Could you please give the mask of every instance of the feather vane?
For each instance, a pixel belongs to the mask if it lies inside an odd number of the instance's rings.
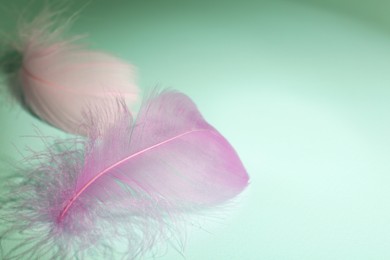
[[[104,131],[99,131],[101,123],[91,116],[89,136],[81,148],[67,148],[60,152],[49,152],[50,163],[42,165],[31,175],[31,179],[22,188],[24,196],[21,214],[22,221],[17,228],[24,228],[31,231],[40,227],[46,235],[36,238],[28,237],[35,242],[34,246],[23,250],[16,249],[7,256],[21,256],[33,252],[36,258],[48,253],[66,259],[76,256],[80,258],[98,253],[111,258],[119,243],[127,244],[121,253],[124,259],[132,259],[140,256],[146,251],[175,233],[175,223],[183,214],[209,208],[226,202],[238,195],[248,184],[248,176],[236,152],[223,136],[203,119],[194,103],[184,94],[166,91],[152,97],[142,106],[137,118],[134,122],[124,103],[118,103],[114,123],[110,123],[110,127],[103,127]],[[22,209],[26,204],[32,206]],[[49,244],[51,249],[46,251]]]
[[[17,47],[22,57],[21,65],[17,75],[18,79],[12,88],[20,88],[22,103],[34,114],[48,123],[69,133],[86,135],[88,130],[82,126],[83,118],[83,111],[89,107],[120,96],[125,99],[128,105],[132,107],[138,99],[139,90],[135,82],[135,68],[130,64],[105,52],[88,50],[84,46],[75,43],[78,37],[63,39],[63,32],[70,21],[59,27],[56,21],[56,12],[45,10],[26,26],[20,30],[20,42]]]

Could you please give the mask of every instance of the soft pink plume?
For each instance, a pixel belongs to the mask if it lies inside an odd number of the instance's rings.
[[[42,164],[27,177],[28,181],[18,189],[16,204],[12,209],[18,211],[13,220],[14,224],[11,229],[15,231],[24,230],[28,235],[22,246],[6,254],[5,257],[21,257],[40,258],[53,255],[62,259],[81,258],[96,255],[111,259],[119,243],[123,246],[121,253],[124,259],[132,259],[140,256],[160,242],[174,236],[177,221],[188,213],[198,212],[224,203],[232,199],[245,189],[248,183],[248,176],[236,152],[223,136],[203,119],[194,103],[186,95],[175,92],[163,92],[146,101],[141,108],[136,121],[132,122],[131,116],[123,103],[117,103],[117,113],[113,124],[101,131],[103,122],[94,117],[90,117],[90,129],[88,138],[80,147],[80,143],[64,143],[51,149],[44,156],[48,158],[48,162]]]
[[[56,28],[57,23],[53,12],[47,11],[38,16],[27,26],[21,29],[20,35],[21,41],[19,48],[23,58],[19,74],[23,97],[25,105],[40,118],[54,126],[68,132],[85,135],[87,130],[83,126],[83,111],[89,106],[95,106],[109,99],[113,99],[119,96],[124,97],[127,103],[131,106],[138,100],[138,88],[135,83],[135,76],[134,67],[122,60],[107,53],[88,50],[80,45],[75,44],[75,39],[62,39],[63,27]]]

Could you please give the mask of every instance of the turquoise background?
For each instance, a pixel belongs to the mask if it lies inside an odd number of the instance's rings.
[[[186,242],[185,259],[218,259],[304,260],[390,259],[390,123],[389,119],[390,101],[390,1],[319,0],[261,1],[175,1],[171,0],[135,1],[114,1],[92,0],[73,3],[70,12],[83,8],[69,34],[88,34],[92,48],[108,51],[129,61],[137,67],[139,84],[143,90],[157,86],[173,88],[188,94],[197,104],[206,119],[225,135],[238,152],[251,177],[251,184],[235,204],[220,214],[212,215],[208,221],[190,228]],[[7,174],[8,163],[22,157],[18,151],[25,152],[25,147],[42,148],[39,138],[34,138],[38,129],[44,135],[61,136],[65,134],[37,120],[8,99],[5,93],[1,93],[0,118],[0,174]],[[43,1],[1,1],[0,27],[4,34],[12,35],[17,14],[29,4],[29,12],[39,11]],[[184,259],[178,252],[171,248],[160,259]]]

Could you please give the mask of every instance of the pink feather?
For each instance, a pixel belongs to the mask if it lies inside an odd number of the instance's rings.
[[[14,224],[11,229],[15,231],[22,230],[27,238],[17,247],[4,255],[5,259],[18,259],[23,256],[27,256],[31,259],[47,257],[67,259],[102,256],[106,259],[113,259],[118,243],[122,245],[121,256],[125,259],[132,259],[140,256],[163,240],[167,240],[175,234],[176,225],[185,213],[197,212],[227,202],[244,190],[248,183],[248,176],[236,152],[223,136],[203,119],[194,103],[186,95],[175,92],[162,92],[144,103],[134,123],[124,103],[117,103],[115,122],[108,127],[100,127],[107,122],[97,121],[97,116],[90,117],[90,132],[86,141],[69,143],[53,147],[44,155],[48,160],[29,175],[27,182],[18,189],[18,204],[12,208],[19,213],[11,212]]]
[[[131,107],[137,100],[139,90],[134,81],[135,76],[133,66],[107,53],[87,50],[81,46],[74,44],[74,39],[60,40],[63,27],[56,28],[54,12],[46,11],[39,15],[28,27],[21,29],[21,43],[19,48],[23,58],[19,76],[22,88],[24,103],[39,117],[50,124],[67,132],[85,135],[87,130],[80,126],[83,120],[83,112],[87,106],[98,104],[119,95],[124,98]]]

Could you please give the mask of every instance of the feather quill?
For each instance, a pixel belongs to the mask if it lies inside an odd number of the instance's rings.
[[[22,26],[19,33],[20,43],[15,46],[22,59],[16,78],[11,84],[11,88],[19,88],[20,91],[13,89],[12,93],[20,93],[22,102],[30,111],[41,119],[58,128],[71,133],[85,135],[87,130],[81,126],[83,121],[83,111],[89,106],[101,103],[108,99],[112,99],[118,96],[124,97],[129,106],[133,106],[138,96],[138,88],[135,83],[134,67],[122,60],[107,53],[88,50],[75,42],[78,38],[62,39],[63,30],[71,23],[71,18],[59,27],[57,20],[58,12],[45,10],[31,22]]]
[[[225,203],[240,193],[248,185],[248,176],[238,156],[232,147],[222,135],[204,120],[194,103],[185,95],[177,92],[165,91],[150,98],[142,105],[136,121],[132,122],[132,117],[123,102],[107,107],[116,111],[114,123],[109,122],[110,127],[105,127],[106,122],[101,122],[94,116],[88,116],[90,129],[88,137],[71,143],[64,142],[66,148],[50,148],[47,153],[38,156],[43,162],[30,174],[25,177],[26,181],[13,194],[14,200],[11,212],[14,224],[11,229],[4,233],[2,237],[9,237],[10,230],[23,232],[26,238],[13,249],[3,255],[4,259],[17,259],[27,256],[31,259],[40,259],[46,257],[56,259],[81,259],[94,256],[103,256],[107,259],[117,259],[113,256],[120,253],[122,259],[133,259],[139,257],[162,241],[174,236],[176,228],[183,214],[195,212]],[[116,252],[119,247],[122,252]]]

